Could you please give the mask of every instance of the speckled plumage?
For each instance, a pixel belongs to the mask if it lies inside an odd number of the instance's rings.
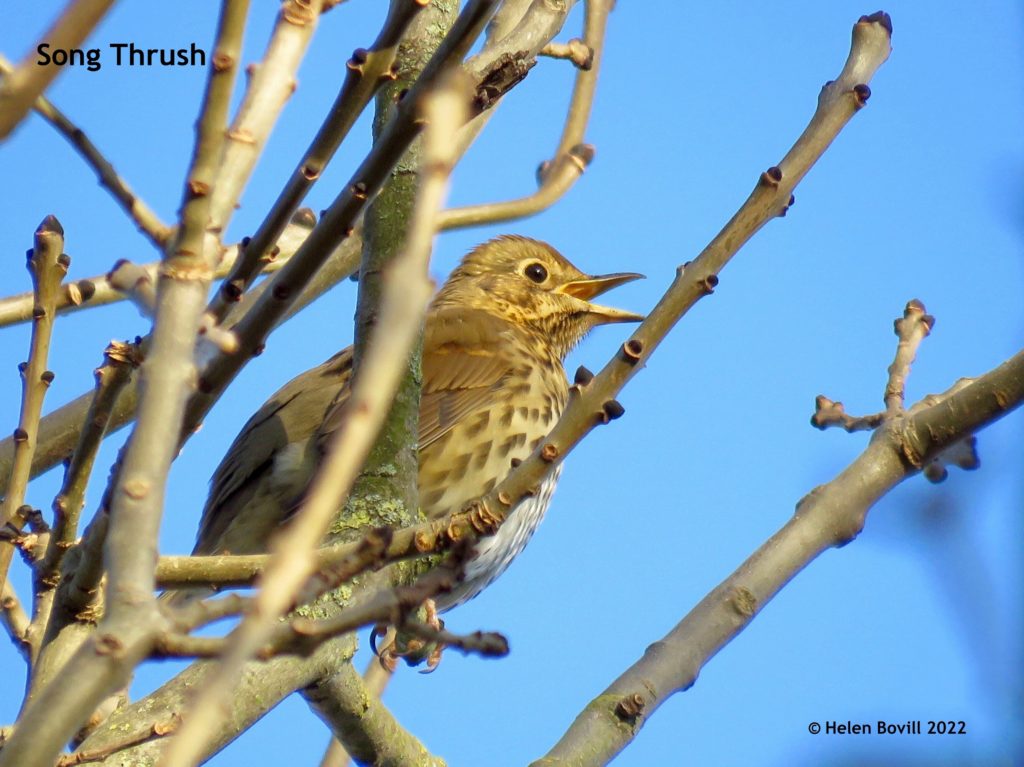
[[[429,518],[440,518],[493,488],[509,471],[514,460],[523,460],[549,431],[565,406],[569,389],[561,360],[597,324],[638,320],[638,315],[589,303],[589,298],[640,275],[586,276],[548,245],[528,238],[505,236],[479,246],[465,257],[431,303],[425,325],[419,439],[419,487],[421,508]],[[214,474],[195,549],[196,553],[251,553],[264,550],[268,535],[300,503],[332,432],[337,428],[352,369],[351,347],[285,385],[245,425]],[[480,541],[459,588],[437,600],[442,610],[472,598],[503,571],[526,544],[545,513],[559,475],[557,470],[544,482],[536,495],[521,502],[495,536]]]

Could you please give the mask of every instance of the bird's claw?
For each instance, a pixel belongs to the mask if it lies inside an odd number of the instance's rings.
[[[384,624],[377,624],[370,633],[371,648],[377,656],[383,668],[391,672],[395,670],[399,658],[403,659],[410,666],[416,666],[426,661],[426,668],[420,673],[432,673],[439,665],[445,646],[444,642],[427,640],[401,631],[395,631]],[[436,631],[444,629],[444,623],[439,616],[433,600],[427,600],[423,607],[424,613],[423,623]],[[387,641],[378,648],[378,639],[386,635]]]

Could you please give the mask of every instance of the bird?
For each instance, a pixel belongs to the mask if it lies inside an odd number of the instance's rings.
[[[517,463],[527,457],[552,428],[567,404],[569,388],[562,361],[596,325],[641,321],[643,315],[590,302],[592,298],[643,275],[627,272],[595,276],[583,273],[549,244],[522,236],[503,235],[475,247],[463,259],[431,301],[425,318],[422,358],[422,385],[418,441],[418,483],[420,507],[427,520],[443,517],[491,490]],[[353,373],[353,348],[349,347],[285,384],[246,422],[213,475],[196,542],[194,554],[245,554],[265,552],[270,535],[299,507],[343,411]],[[451,591],[436,598],[437,611],[444,612],[476,596],[504,571],[525,546],[546,513],[561,470],[560,464],[542,483],[536,494],[521,501],[495,535],[479,540],[464,567],[463,578]]]

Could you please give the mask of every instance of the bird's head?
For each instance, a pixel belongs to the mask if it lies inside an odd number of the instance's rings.
[[[642,321],[643,316],[632,312],[591,303],[591,299],[615,287],[643,276],[635,273],[622,273],[594,276],[583,273],[551,246],[540,241],[518,236],[505,235],[481,244],[468,253],[443,286],[434,301],[435,307],[464,307],[482,310],[542,334],[561,359],[595,326],[609,323]]]

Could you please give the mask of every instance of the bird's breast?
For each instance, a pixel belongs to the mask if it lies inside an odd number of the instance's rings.
[[[564,408],[566,396],[564,383],[561,389],[541,385],[538,379],[505,387],[494,406],[467,414],[444,435],[420,451],[419,486],[421,508],[429,518],[437,518],[461,509],[464,504],[492,490],[509,472],[514,464],[526,459],[550,431]]]

